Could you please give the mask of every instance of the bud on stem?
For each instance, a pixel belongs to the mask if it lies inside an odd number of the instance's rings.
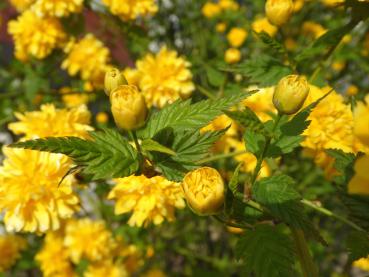
[[[117,68],[114,68],[106,72],[104,82],[104,86],[105,92],[109,97],[110,95],[110,93],[119,86],[122,85],[126,85],[128,84],[125,78]]]
[[[265,7],[266,16],[267,16],[269,22],[276,26],[281,26],[285,24],[290,18],[293,12],[294,6],[293,1],[291,0],[267,0]]]

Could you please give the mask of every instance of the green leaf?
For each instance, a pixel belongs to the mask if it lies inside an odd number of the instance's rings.
[[[209,66],[207,68],[206,66],[206,71],[209,82],[212,86],[219,87],[224,84],[225,79],[225,75],[221,72]]]
[[[349,212],[349,216],[352,221],[353,221],[361,227],[366,230],[369,230],[369,198],[368,196],[354,195],[350,195],[345,193],[341,193],[341,199],[343,203],[347,208]]]
[[[352,262],[361,258],[365,258],[369,256],[369,237],[368,233],[362,232],[352,232],[348,237],[346,243],[347,248],[349,253],[349,258],[351,262]]]
[[[246,128],[246,131],[253,131],[257,133],[265,134],[267,133],[265,129],[263,124],[258,117],[249,107],[244,107],[246,108],[242,111],[224,111],[225,114],[229,117],[238,122],[242,127]]]
[[[190,100],[183,101],[179,100],[170,105],[168,105],[161,110],[151,115],[145,127],[138,131],[138,136],[142,139],[152,138],[163,129],[171,128],[174,130],[196,130],[206,125],[217,116],[222,114],[222,111],[238,103],[252,94],[239,91],[239,92],[229,96],[214,100],[204,100],[191,105]]]
[[[254,83],[264,87],[274,85],[283,77],[292,73],[292,70],[287,66],[283,65],[283,63],[277,59],[271,56],[265,55],[257,55],[257,57],[252,58],[234,68],[228,71],[233,71],[249,78],[250,83]]]
[[[253,273],[255,277],[279,277],[298,276],[294,269],[295,257],[295,252],[293,243],[289,237],[277,228],[267,225],[257,225],[254,230],[247,231],[238,241],[236,247],[236,256],[244,261],[245,266],[244,266],[246,273],[250,274]]]
[[[346,153],[341,150],[337,149],[330,149],[326,150],[327,154],[335,159],[335,161],[334,166],[337,171],[339,175],[334,178],[335,182],[341,185],[346,185],[350,181],[354,174],[354,163],[356,159],[356,158],[355,154],[351,153]]]
[[[252,153],[256,156],[259,156],[261,152],[264,147],[266,140],[265,136],[261,134],[259,134],[253,131],[248,131],[246,130],[243,137],[245,143],[246,149]]]
[[[302,62],[306,63],[306,60],[310,59],[319,60],[319,56],[320,57],[327,55],[330,51],[336,47],[343,37],[348,33],[356,26],[356,22],[351,21],[347,24],[343,26],[331,30],[327,32],[316,40],[311,46],[306,48],[298,55],[294,58],[298,62]]]
[[[152,151],[164,153],[170,155],[176,155],[176,153],[172,150],[151,139],[147,139],[142,141],[141,146],[144,151]]]
[[[279,42],[275,39],[273,38],[267,33],[263,31],[261,32],[254,32],[259,39],[266,45],[270,47],[270,48],[274,50],[278,53],[282,54],[286,53],[285,47]]]
[[[227,129],[213,132],[208,132],[200,133],[200,131],[175,131],[167,129],[160,133],[156,138],[156,140],[174,150],[177,155],[173,156],[164,155],[159,153],[153,153],[153,160],[156,166],[160,168],[165,176],[170,180],[181,181],[184,174],[188,171],[198,167],[197,162],[202,159],[208,156],[210,147],[222,136],[223,136]]]
[[[127,140],[116,131],[107,129],[101,132],[89,132],[93,140],[86,140],[76,137],[50,137],[11,144],[10,147],[23,148],[64,154],[68,156],[78,165],[83,167],[83,172],[92,176],[92,180],[100,179],[115,178],[128,176],[135,173],[139,167],[136,150],[129,144]]]
[[[243,164],[244,163],[240,163],[235,170],[230,181],[228,185],[228,187],[234,195],[238,192],[238,188],[239,174],[240,169]]]

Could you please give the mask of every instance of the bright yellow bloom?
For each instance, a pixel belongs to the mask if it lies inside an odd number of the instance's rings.
[[[138,85],[139,88],[145,96],[146,102],[149,107],[153,106],[161,108],[167,104],[171,103],[180,98],[188,99],[194,89],[194,85],[192,81],[192,72],[189,70],[190,64],[185,58],[179,57],[177,52],[163,47],[156,55],[148,54],[142,59],[137,61],[136,65],[139,78]],[[131,79],[127,77],[129,84]]]
[[[155,0],[102,0],[103,3],[108,6],[112,14],[119,16],[122,20],[134,20],[139,17],[149,16],[154,14],[158,11],[158,7]]]
[[[111,253],[117,246],[111,232],[106,227],[104,221],[93,221],[87,218],[76,220],[70,220],[65,227],[65,235],[64,244],[67,248],[72,261],[77,264],[82,258],[86,258],[89,260],[94,262],[101,261],[109,257]]]
[[[29,8],[36,0],[9,0],[10,4],[19,12],[22,12]]]
[[[241,46],[244,42],[246,39],[248,35],[247,31],[244,28],[234,27],[229,32],[227,36],[227,39],[229,43],[231,46],[236,48]]]
[[[221,9],[219,5],[215,3],[210,2],[206,2],[202,8],[202,13],[205,17],[209,18],[213,17],[217,15],[221,12]]]
[[[264,18],[255,19],[253,23],[252,24],[252,28],[255,32],[259,33],[260,32],[265,32],[271,36],[272,37],[274,37],[276,34],[278,30],[277,27],[271,24],[266,17],[262,17]]]
[[[353,266],[360,268],[360,269],[365,271],[369,271],[369,257],[365,258],[362,258],[358,260],[353,263]]]
[[[302,34],[307,36],[311,36],[315,39],[316,39],[326,33],[328,31],[323,26],[317,23],[310,21],[305,21],[302,27]]]
[[[219,4],[218,2],[219,7],[223,10],[238,10],[239,8],[239,6],[237,2],[233,0],[219,0]]]
[[[88,138],[88,131],[93,131],[92,127],[88,125],[90,122],[90,113],[85,105],[70,109],[58,109],[52,104],[46,104],[41,106],[41,110],[39,111],[25,112],[24,114],[20,113],[15,113],[16,118],[20,121],[8,124],[8,127],[12,132],[18,135],[24,135],[25,138],[30,139],[46,137],[52,136],[56,137],[65,136],[75,136],[83,138]]]
[[[143,94],[139,91],[136,86],[130,85],[121,85],[111,92],[110,96],[111,108],[115,123],[118,127],[128,131],[136,129],[142,127],[145,123],[146,118],[147,114],[147,108]]]
[[[183,180],[182,185],[185,196],[188,204],[195,213],[199,215],[210,215],[218,213],[223,205],[224,201],[224,197],[225,191],[224,186],[224,182],[220,174],[216,169],[209,167],[203,167],[191,171],[186,174]]]
[[[122,72],[122,73],[127,81],[129,85],[134,85],[138,87],[139,86],[140,76],[140,72],[137,70],[133,68],[127,67]]]
[[[78,42],[72,40],[69,44],[65,49],[67,53],[67,57],[63,62],[61,67],[68,72],[69,75],[74,76],[80,73],[82,80],[91,82],[93,86],[99,87],[103,87],[105,73],[109,68],[110,54],[109,49],[104,46],[105,45],[92,34],[88,34]]]
[[[294,10],[292,11],[296,12],[300,11],[304,5],[305,0],[294,0]]]
[[[175,208],[184,208],[185,205],[183,192],[179,183],[171,182],[160,176],[156,176],[151,178],[150,179],[143,175],[139,176],[132,176],[116,179],[117,184],[108,195],[108,199],[116,199],[115,214],[121,214],[130,212],[134,212],[127,223],[131,226],[136,226],[141,227],[142,225],[146,226],[152,222],[156,225],[161,224],[166,219],[173,222],[174,218]]]
[[[41,18],[31,11],[27,10],[15,20],[11,20],[8,25],[8,31],[10,35],[12,35],[15,45],[15,54],[16,58],[22,61],[26,61],[30,55],[38,59],[43,59],[51,53],[53,49],[62,45],[66,39],[66,35],[60,22],[55,18]]]
[[[368,147],[369,147],[369,95],[365,97],[365,102],[358,102],[354,110],[354,133],[357,138]]]
[[[104,90],[107,96],[110,96],[111,92],[117,88],[122,85],[127,85],[128,83],[123,74],[117,68],[113,68],[111,69],[105,73],[104,82]]]
[[[124,265],[118,262],[115,263],[110,259],[101,262],[95,263],[93,263],[88,266],[86,271],[83,276],[86,277],[108,277],[106,276],[113,277],[126,277],[130,276],[125,269]]]
[[[63,233],[59,231],[55,232],[48,232],[45,237],[43,245],[41,249],[37,254],[35,258],[39,265],[44,277],[52,277],[56,276],[61,277],[69,277],[77,276],[73,271],[73,267],[71,262],[69,259],[69,254],[66,247],[64,245],[64,240]]]
[[[66,107],[71,108],[75,108],[85,104],[88,103],[89,99],[89,96],[85,93],[80,93],[72,90],[71,88],[67,87],[62,87],[59,92],[62,94],[62,100]]]
[[[227,27],[226,23],[222,22],[218,23],[216,26],[216,31],[220,33],[226,32],[225,31]]]
[[[68,171],[71,165],[69,159],[63,155],[22,149],[4,148],[3,152],[6,157],[0,169],[0,210],[5,212],[4,222],[8,231],[44,232],[48,230],[55,230],[59,228],[60,224],[60,219],[69,218],[78,208],[78,198],[72,190],[74,179],[72,175],[68,175],[59,186],[59,183]]]
[[[266,4],[265,5],[265,11],[268,19],[273,25],[280,26],[284,25],[289,20],[292,15],[294,9],[294,5],[292,0],[267,0]]]
[[[242,55],[240,50],[236,48],[230,48],[226,50],[224,58],[227,63],[232,64],[239,62],[241,59],[241,57]]]
[[[269,113],[275,113],[277,112],[272,101],[274,91],[274,87],[263,88],[251,87],[250,86],[249,90],[258,89],[258,91],[249,97],[244,100],[243,99],[242,105],[249,107],[252,110],[256,113],[260,120],[264,122],[271,119]]]
[[[31,8],[38,16],[43,17],[64,17],[68,16],[72,13],[78,13],[82,11],[83,5],[83,1],[85,0],[37,0]]]
[[[0,273],[1,273],[7,270],[13,266],[18,258],[20,257],[20,252],[26,248],[27,243],[25,239],[19,236],[7,234],[8,235],[0,235]]]

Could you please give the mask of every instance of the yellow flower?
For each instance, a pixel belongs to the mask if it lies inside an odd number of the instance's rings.
[[[284,77],[280,80],[275,88],[273,97],[273,101],[274,105],[279,112],[279,113],[284,114],[290,115],[296,113],[301,108],[305,101],[308,95],[310,89],[306,77],[299,75],[289,75]]]
[[[354,133],[357,138],[368,147],[369,147],[369,95],[365,97],[366,102],[358,102],[354,110]],[[369,150],[368,153],[369,155]]]
[[[194,85],[192,81],[192,72],[189,70],[190,64],[185,58],[179,57],[176,51],[169,50],[164,46],[155,56],[151,54],[147,54],[143,59],[136,62],[137,71],[139,76],[138,86],[144,95],[148,106],[153,106],[161,108],[168,103],[171,103],[180,98],[188,98],[194,89]],[[131,79],[127,76],[129,84]]]
[[[141,92],[139,92],[136,86],[130,85],[121,85],[111,92],[110,96],[111,108],[112,113],[115,121],[118,127],[128,131],[133,130],[139,128],[145,124],[147,113],[147,108],[144,97]]]
[[[225,192],[224,187],[224,182],[221,176],[217,170],[213,168],[207,167],[204,167],[190,171],[186,174],[183,180],[182,185],[185,196],[188,204],[195,213],[199,215],[210,215],[218,213],[222,207],[224,202],[224,196]]]
[[[265,11],[268,19],[273,25],[280,26],[284,25],[289,20],[292,15],[294,9],[294,5],[292,1],[293,0],[267,0],[266,4],[265,5]]]
[[[105,73],[104,84],[104,90],[108,97],[109,95],[110,97],[111,92],[117,88],[122,85],[126,85],[128,84],[127,81],[122,73],[116,68],[113,68],[111,69]]]
[[[71,108],[75,108],[85,104],[88,103],[89,99],[89,96],[85,93],[81,93],[73,91],[71,88],[67,87],[64,87],[59,90],[62,96],[62,100],[66,107]]]
[[[8,235],[0,235],[0,273],[1,273],[7,270],[13,266],[18,258],[20,258],[20,252],[25,249],[27,244],[26,240],[19,236],[7,234]]]
[[[310,21],[305,21],[302,27],[302,34],[307,36],[311,36],[315,39],[321,36],[327,32],[327,30],[321,25],[317,23]]]
[[[122,20],[134,20],[139,17],[151,15],[155,14],[158,10],[158,7],[154,0],[102,0],[103,3],[108,6],[112,14],[119,16]]]
[[[219,5],[211,2],[206,2],[202,8],[202,13],[205,17],[209,18],[213,17],[217,15],[221,12],[221,9]]]
[[[6,157],[0,169],[0,210],[5,212],[4,222],[8,231],[44,232],[48,230],[55,230],[59,228],[60,223],[60,219],[69,218],[78,208],[78,198],[72,190],[72,186],[74,182],[74,177],[69,174],[59,186],[59,183],[68,171],[71,165],[67,157],[59,154],[51,154],[47,152],[43,152],[20,149],[4,148],[3,152]]]
[[[118,262],[114,262],[110,259],[101,262],[95,263],[93,263],[88,266],[86,271],[83,276],[86,277],[108,277],[106,276],[113,277],[126,277],[130,276],[125,269],[124,265]]]
[[[271,24],[266,17],[261,18],[257,19],[252,23],[252,28],[256,33],[264,32],[268,33],[271,37],[274,37],[276,34],[278,30],[277,27]]]
[[[350,85],[347,89],[346,93],[350,96],[354,96],[357,95],[357,94],[359,91],[358,87],[354,85]]]
[[[66,36],[60,22],[55,18],[39,18],[34,12],[27,10],[15,20],[11,20],[8,25],[8,31],[10,35],[12,35],[15,45],[15,54],[16,58],[22,61],[26,61],[30,55],[38,59],[42,59],[49,55],[54,48],[61,46],[65,42]]]
[[[296,12],[300,11],[304,5],[305,0],[294,0],[294,7],[293,11]]]
[[[59,231],[55,232],[48,232],[45,237],[43,245],[40,251],[36,255],[35,259],[39,264],[44,277],[52,277],[56,276],[61,277],[68,277],[77,276],[73,271],[73,267],[71,262],[69,259],[69,254],[66,247],[64,245],[64,237],[62,232]]]
[[[227,39],[229,43],[231,46],[236,48],[241,46],[244,42],[246,39],[248,34],[246,30],[242,28],[235,27],[231,29],[227,36]]]
[[[68,16],[72,13],[80,13],[83,7],[83,0],[37,0],[31,8],[38,16],[43,17],[64,17]]]
[[[62,69],[67,70],[69,75],[73,76],[80,74],[82,80],[91,82],[93,86],[95,86],[99,88],[103,86],[105,73],[109,68],[110,54],[109,49],[104,46],[105,45],[92,34],[87,34],[84,38],[77,42],[71,41],[65,49],[67,56],[61,65]]]
[[[85,105],[70,109],[58,109],[52,104],[46,104],[41,106],[41,110],[37,111],[21,113],[15,113],[16,118],[20,121],[8,124],[8,127],[12,132],[18,135],[22,134],[27,139],[47,137],[52,136],[56,137],[65,136],[75,136],[83,138],[88,138],[88,131],[93,131],[92,127],[88,125],[90,122],[90,113]]]
[[[111,253],[117,246],[111,232],[106,227],[104,221],[94,221],[88,218],[84,218],[77,220],[72,220],[68,221],[65,227],[65,231],[64,246],[68,249],[69,255],[72,261],[77,264],[82,258],[86,258],[89,260],[94,262],[101,261],[109,257]]]
[[[359,158],[355,163],[354,169],[355,171],[355,175],[350,181],[348,185],[348,192],[351,194],[362,194],[369,195],[369,171],[368,173],[369,165],[369,155],[365,155],[365,156]]]
[[[258,89],[258,91],[249,97],[244,100],[243,99],[242,105],[249,107],[252,110],[256,113],[260,120],[264,122],[271,119],[269,113],[276,113],[276,110],[272,101],[274,91],[274,87],[263,88],[251,87],[250,86],[249,90]]]
[[[242,55],[240,50],[236,48],[230,48],[225,51],[225,56],[224,58],[227,63],[232,64],[239,62],[241,59],[241,55]]]
[[[224,10],[238,10],[239,8],[239,6],[237,2],[233,0],[219,0],[219,4],[218,4],[221,9]]]
[[[362,258],[358,260],[353,263],[353,266],[360,268],[360,269],[365,271],[369,271],[369,256],[366,258]]]
[[[134,85],[138,87],[139,86],[140,76],[140,72],[138,70],[128,67],[124,69],[122,73],[123,75],[127,81],[129,85]]]
[[[128,222],[129,226],[136,226],[140,227],[144,224],[145,228],[151,221],[156,225],[161,224],[166,219],[173,222],[174,218],[175,208],[185,208],[185,203],[183,197],[183,193],[180,184],[166,180],[164,177],[158,176],[150,178],[142,175],[140,176],[132,176],[116,179],[117,184],[108,195],[108,199],[116,199],[115,214],[121,214],[131,212],[133,212]]]
[[[107,113],[103,112],[99,112],[98,114],[97,112],[96,118],[96,122],[103,124],[107,123],[109,119],[109,117]]]
[[[218,23],[216,26],[216,31],[220,33],[226,32],[225,31],[227,27],[226,23],[222,22]]]
[[[9,0],[10,4],[19,12],[22,12],[29,8],[36,0]]]

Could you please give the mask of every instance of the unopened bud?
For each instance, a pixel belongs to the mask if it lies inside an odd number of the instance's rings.
[[[288,75],[281,79],[277,85],[274,92],[273,99],[273,103],[277,110],[282,114],[286,114],[288,115],[296,113],[302,106],[308,95],[309,91],[309,84],[304,76],[296,75]]]
[[[104,82],[104,86],[105,92],[109,97],[110,95],[110,93],[119,86],[122,85],[126,85],[128,84],[125,78],[117,68],[114,68],[106,72]]]
[[[185,175],[182,183],[185,196],[188,204],[195,213],[199,215],[210,215],[218,213],[221,209],[223,205],[224,201],[224,183],[222,178],[218,171],[212,168],[208,167],[204,167],[191,171]]]
[[[111,92],[110,96],[111,106],[111,110],[115,121],[118,127],[128,131],[133,130],[139,128],[143,126],[145,122],[147,114],[147,108],[144,97],[138,90],[136,86],[130,85],[121,85]]]
[[[266,15],[270,23],[271,23],[276,26],[281,26],[285,24],[290,18],[292,14],[294,9],[294,5],[292,0],[267,0],[265,7],[265,9]]]

